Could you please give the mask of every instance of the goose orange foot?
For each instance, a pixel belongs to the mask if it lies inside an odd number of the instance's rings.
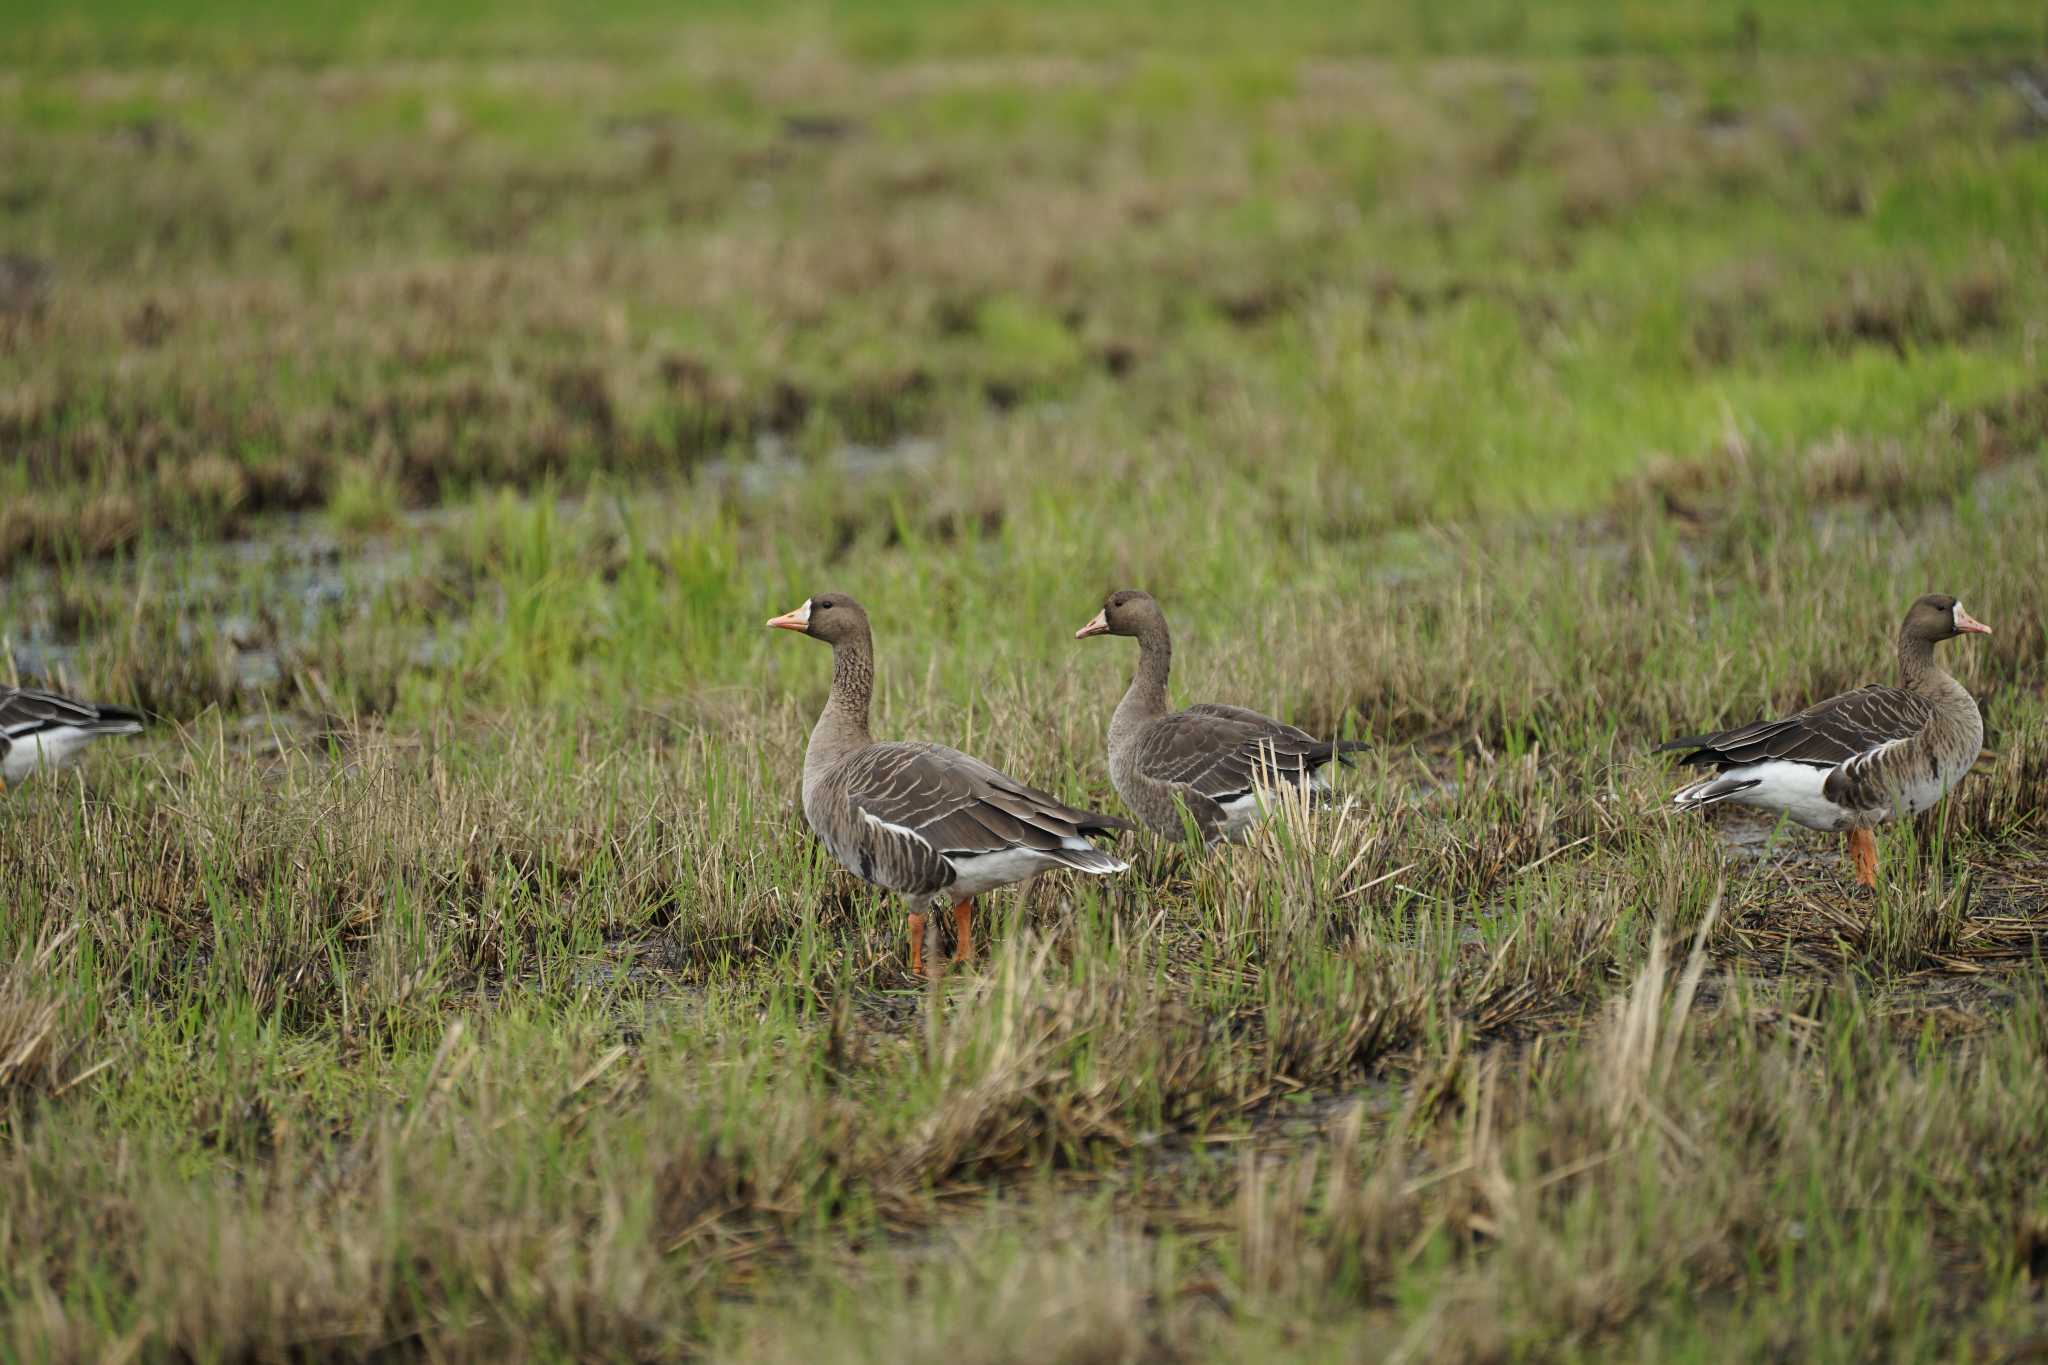
[[[1847,833],[1848,851],[1858,884],[1873,889],[1876,885],[1877,851],[1874,835],[1867,829],[1852,829]]]
[[[921,976],[923,972],[923,943],[927,917],[922,913],[912,912],[908,917],[910,952],[910,970],[913,976]]]
[[[973,952],[972,926],[973,900],[969,897],[955,904],[952,911],[956,930],[956,946],[954,961],[963,963],[971,959]]]
[[[973,955],[972,919],[973,911],[973,899],[969,898],[956,903],[952,908],[956,935],[954,962],[967,962]],[[908,914],[908,923],[910,950],[910,970],[913,975],[923,976],[925,968],[923,948],[928,917],[920,911]]]

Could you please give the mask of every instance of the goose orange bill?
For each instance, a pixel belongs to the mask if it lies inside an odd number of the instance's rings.
[[[1075,632],[1075,639],[1081,639],[1100,634],[1107,633],[1109,628],[1106,622],[1104,612],[1098,611],[1091,621]]]
[[[806,631],[811,614],[811,601],[807,599],[798,608],[769,620],[766,624],[770,628],[791,630],[801,632]]]
[[[1957,630],[1963,633],[1981,633],[1989,635],[1993,633],[1990,627],[1974,618],[1958,603],[1954,609],[1954,623]]]

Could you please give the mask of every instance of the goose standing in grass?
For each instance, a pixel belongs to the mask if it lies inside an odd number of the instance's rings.
[[[1146,827],[1171,839],[1183,835],[1183,808],[1207,843],[1242,839],[1268,809],[1270,796],[1284,789],[1327,790],[1323,767],[1367,746],[1361,741],[1319,740],[1302,730],[1234,705],[1200,704],[1173,712],[1166,697],[1172,646],[1166,620],[1156,601],[1143,591],[1121,590],[1109,594],[1101,611],[1075,634],[1077,639],[1106,634],[1136,637],[1140,656],[1131,684],[1113,714],[1108,734],[1109,770],[1114,788]]]
[[[1677,791],[1673,802],[1688,811],[1727,800],[1777,812],[1810,829],[1845,832],[1857,882],[1874,887],[1877,861],[1873,826],[1929,809],[1970,770],[1980,751],[1984,726],[1972,696],[1934,661],[1934,644],[1960,635],[1992,633],[1952,596],[1931,593],[1914,601],[1902,625],[1897,647],[1901,686],[1872,685],[1832,697],[1787,718],[1671,740],[1659,750],[1689,750],[1682,763],[1711,766],[1715,775]]]
[[[819,594],[766,624],[823,640],[834,648],[829,698],[809,738],[803,771],[802,803],[807,822],[835,859],[864,880],[905,897],[911,905],[908,921],[912,973],[922,974],[926,907],[951,904],[956,930],[955,961],[971,956],[973,900],[984,893],[1058,867],[1099,876],[1127,870],[1127,863],[1093,846],[1086,836],[1133,828],[1126,820],[1071,807],[959,751],[931,743],[874,741],[869,730],[873,659],[869,621],[861,605],[843,593]]]
[[[138,733],[144,728],[140,713],[118,707],[82,702],[46,691],[16,687],[0,687],[0,792],[20,782],[39,769],[55,768],[71,760],[84,746],[99,736]]]

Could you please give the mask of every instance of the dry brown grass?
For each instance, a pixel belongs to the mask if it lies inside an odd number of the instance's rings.
[[[77,1057],[81,1045],[72,1023],[66,1019],[65,999],[51,978],[73,966],[67,947],[75,931],[68,930],[49,933],[32,945],[23,945],[0,979],[0,1102],[11,1108],[23,1100],[59,1091],[78,1079]]]

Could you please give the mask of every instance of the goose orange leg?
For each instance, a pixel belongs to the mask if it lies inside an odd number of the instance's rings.
[[[926,915],[921,912],[911,912],[908,917],[910,952],[910,970],[913,975],[923,975],[923,945],[926,923]]]
[[[1847,834],[1849,856],[1853,866],[1857,882],[1862,886],[1874,888],[1876,883],[1877,851],[1874,836],[1869,829],[1852,829]]]
[[[953,914],[956,931],[956,948],[954,961],[965,962],[971,958],[973,951],[972,928],[973,900],[969,898],[960,901],[953,906]]]

